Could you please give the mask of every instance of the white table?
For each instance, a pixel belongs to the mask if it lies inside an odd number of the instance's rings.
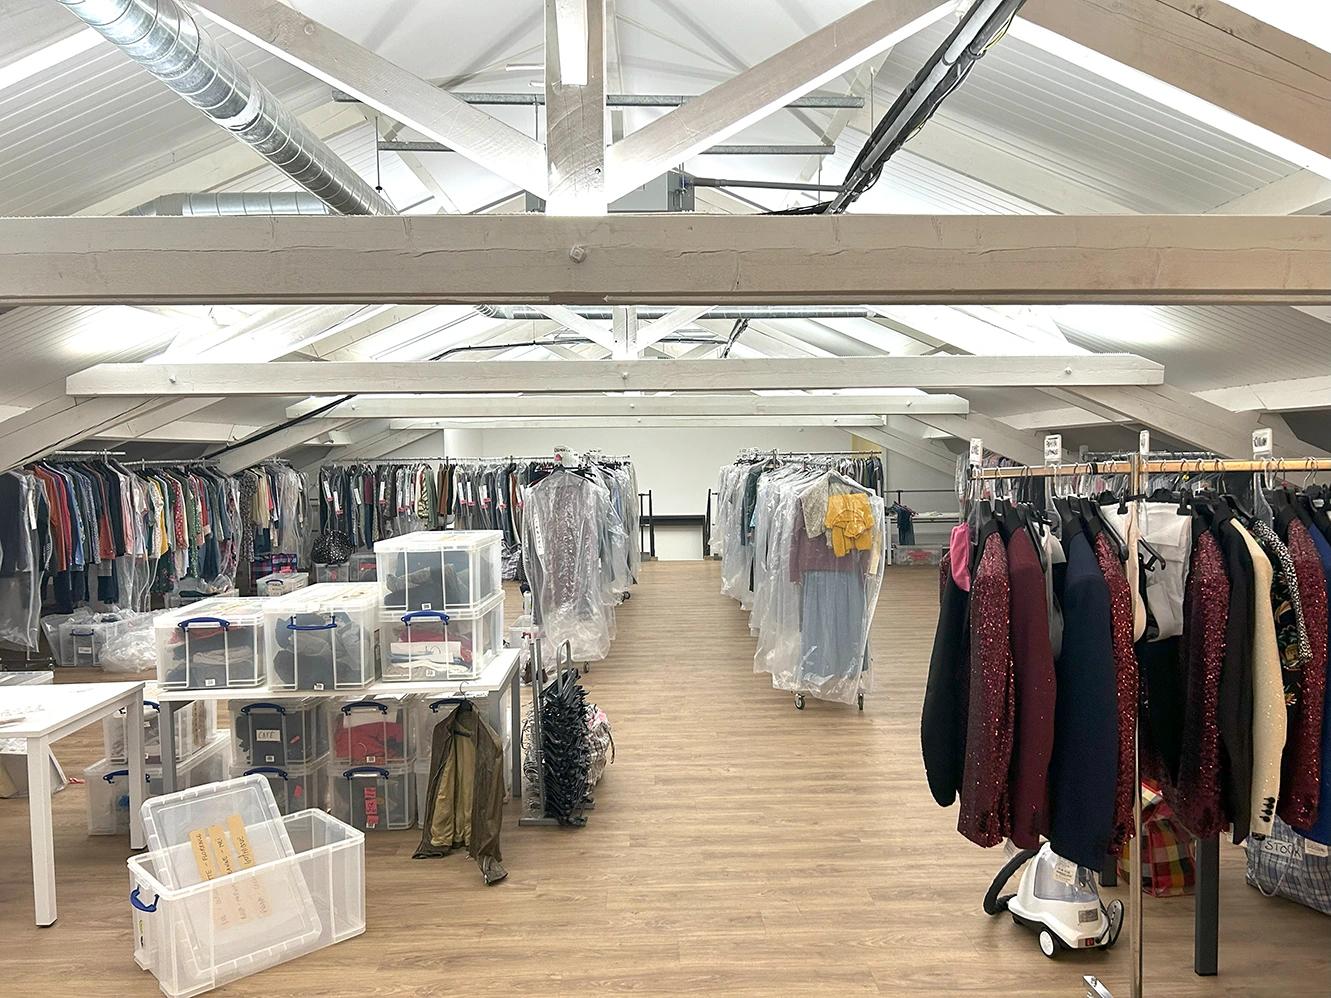
[[[49,755],[51,743],[122,709],[132,718],[143,716],[143,682],[119,682],[16,687],[0,690],[0,737],[26,739],[36,925],[45,927],[54,923],[57,917]],[[144,847],[144,834],[140,811],[145,795],[144,749],[142,725],[126,724],[126,734],[130,792],[131,846],[136,849]]]
[[[521,739],[521,681],[518,649],[504,649],[493,658],[476,678],[468,680],[434,680],[423,682],[388,682],[380,680],[366,687],[337,690],[275,690],[264,686],[197,689],[163,690],[159,693],[161,716],[159,727],[162,743],[163,793],[173,793],[177,785],[173,714],[183,704],[199,700],[240,700],[267,701],[316,697],[339,698],[366,698],[419,694],[444,699],[487,699],[490,706],[487,719],[498,733],[502,728],[502,718],[499,714],[500,693],[507,687],[510,692],[510,711],[513,731],[512,770],[513,796],[520,796],[522,783]]]

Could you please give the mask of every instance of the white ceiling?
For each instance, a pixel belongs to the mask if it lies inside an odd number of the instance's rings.
[[[1009,35],[993,48],[917,139],[898,155],[854,211],[937,213],[1018,213],[1076,211],[1084,199],[1124,211],[1201,213],[1295,172],[1295,166]],[[179,172],[154,190],[154,178],[196,163],[204,168],[236,142],[100,40],[83,53],[5,87],[3,69],[83,27],[52,0],[9,0],[0,17],[0,214],[75,213],[132,188],[154,194],[180,193]],[[1191,391],[1302,376],[1331,367],[1331,328],[1320,318],[1285,307],[1110,307],[1049,310],[1073,345],[1099,351],[1133,351],[1163,362],[1170,382]],[[745,0],[614,0],[621,89],[631,93],[699,93],[857,7],[857,0],[772,0],[760,10]],[[538,71],[507,72],[506,64],[542,60],[542,0],[451,0],[427,4],[401,0],[296,0],[295,6],[417,74],[455,89],[530,93]],[[64,376],[97,362],[150,358],[199,319],[135,308],[14,310],[0,316],[0,341],[10,362],[0,369],[0,406],[29,406],[61,393]],[[372,116],[329,138],[330,146],[400,208],[414,211],[471,210],[509,194],[511,185],[454,154],[421,154],[411,163],[391,153],[376,157],[375,138],[393,126]],[[838,182],[870,129],[952,23],[947,19],[898,45],[877,68],[869,109],[855,113],[836,139],[838,153],[820,163],[800,157],[699,157],[684,165],[695,175]],[[551,336],[554,323],[504,323],[457,309],[436,309],[353,344],[360,355],[412,360],[486,337],[517,344]],[[871,320],[754,322],[733,354],[801,355],[922,352],[927,347]],[[209,29],[297,114],[329,104],[328,87],[213,26]],[[835,119],[834,111],[781,111],[729,141],[816,143]],[[972,405],[997,417],[1065,405],[1038,392],[977,392]],[[202,186],[227,191],[288,190],[292,185],[272,168],[246,168]],[[284,402],[223,404],[199,417],[220,421],[275,421]],[[540,136],[545,126],[531,108],[488,108],[515,127]],[[1030,165],[1030,181],[989,176],[987,155]],[[809,198],[788,193],[745,190],[746,200],[781,208]],[[664,111],[636,109],[622,113],[623,127],[631,132]],[[1308,3],[1307,37],[1320,44],[1320,8]],[[727,334],[730,323],[705,322],[688,335]],[[551,356],[540,347],[516,347],[505,356]],[[942,155],[937,134],[962,153]],[[846,92],[847,78],[826,86],[827,92]],[[493,358],[497,351],[462,354],[461,359]],[[597,348],[575,347],[580,356],[597,356]]]

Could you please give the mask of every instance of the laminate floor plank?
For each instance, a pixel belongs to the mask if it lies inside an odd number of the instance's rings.
[[[509,880],[489,889],[465,856],[414,862],[418,831],[367,835],[367,934],[220,990],[220,996],[595,996],[990,995],[1075,996],[1084,973],[1100,975],[1120,998],[1127,995],[1128,948],[1043,958],[1031,932],[982,914],[981,897],[1003,859],[1001,850],[980,850],[955,833],[956,809],[939,809],[928,794],[919,753],[919,713],[938,603],[934,571],[895,567],[886,574],[874,627],[875,685],[863,710],[811,700],[803,712],[753,668],[748,615],[722,594],[716,562],[658,562],[645,565],[633,598],[618,611],[618,634],[608,660],[594,664],[584,683],[612,720],[616,750],[585,829],[517,828],[515,807],[508,808],[502,845]],[[58,998],[153,995],[157,983],[132,963],[125,840],[86,836],[84,787],[59,792],[54,803],[60,921],[45,931],[33,927],[26,801],[0,801],[0,940],[0,992]],[[1220,977],[1192,975],[1192,898],[1146,899],[1146,995],[1172,997],[1269,995],[1296,998],[1331,996],[1331,919],[1245,886],[1242,849],[1222,847]],[[102,754],[99,727],[57,743],[58,755],[73,776]],[[98,675],[61,669],[58,681],[88,680]],[[520,612],[518,596],[509,591],[508,619]]]

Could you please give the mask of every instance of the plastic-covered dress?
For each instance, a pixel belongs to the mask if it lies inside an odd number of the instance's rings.
[[[833,471],[805,489],[794,506],[789,577],[798,586],[800,651],[792,687],[822,699],[851,703],[871,686],[868,637],[885,567],[885,538],[886,520],[883,500]]]
[[[560,468],[526,489],[524,496],[523,558],[533,598],[533,617],[542,632],[542,652],[552,662],[557,647],[569,640],[574,661],[599,661],[607,656],[613,634],[613,601],[603,563],[603,554],[607,554],[605,530],[611,518],[609,491],[593,474]]]
[[[40,638],[41,582],[49,557],[49,532],[44,538],[39,531],[39,509],[46,504],[35,475],[6,471],[4,478],[6,503],[12,507],[11,528],[6,534],[0,557],[0,641],[25,649],[37,650]]]

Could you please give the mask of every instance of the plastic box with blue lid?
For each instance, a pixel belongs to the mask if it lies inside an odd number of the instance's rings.
[[[88,835],[128,835],[130,828],[129,770],[125,763],[102,759],[85,769],[83,775],[86,784]],[[230,741],[225,733],[218,733],[201,749],[177,763],[177,782],[179,787],[194,787],[227,779],[230,763]],[[146,785],[145,797],[159,797],[163,790],[162,765],[145,766]]]
[[[424,610],[384,612],[380,620],[381,677],[385,682],[425,682],[475,679],[503,648],[503,623],[504,597],[501,591],[480,607],[461,610]]]
[[[417,800],[414,766],[410,760],[384,765],[363,765],[350,766],[336,762],[329,762],[329,780],[332,797],[332,813],[339,819],[362,831],[382,831],[408,829],[415,825]]]
[[[470,609],[485,603],[502,590],[502,533],[498,531],[417,531],[375,542],[379,590],[383,609],[401,611]]]
[[[329,750],[329,701],[324,698],[311,698],[250,701],[232,700],[229,704],[233,735],[234,757],[237,765],[289,768],[307,764],[326,755]]]
[[[264,606],[269,688],[275,690],[302,690],[319,691],[363,688],[376,680],[378,665],[378,587],[372,583],[327,583],[310,586],[267,601]]]
[[[158,682],[165,690],[238,688],[262,686],[267,678],[264,637],[264,598],[219,598],[208,599],[159,615],[154,622],[158,656]]]

